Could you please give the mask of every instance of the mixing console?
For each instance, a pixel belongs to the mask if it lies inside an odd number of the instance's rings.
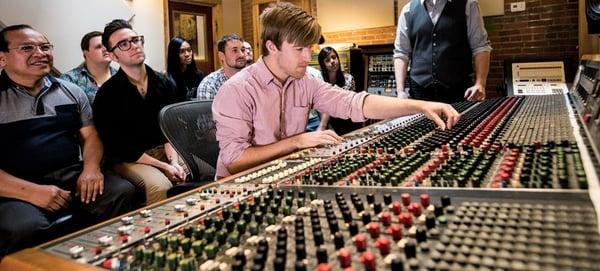
[[[344,193],[331,189],[314,187],[277,189],[269,186],[233,204],[225,205],[200,218],[188,219],[185,224],[167,229],[157,236],[147,235],[133,246],[89,241],[97,250],[102,247],[121,246],[111,257],[86,258],[86,254],[71,254],[75,260],[87,261],[112,270],[326,270],[352,268],[356,270],[492,270],[497,267],[506,270],[597,270],[600,242],[593,207],[580,207],[585,201],[581,195],[564,199],[564,194],[556,193],[551,201],[539,201],[517,194],[504,195],[496,193],[485,201],[480,198],[436,196],[424,192],[378,188],[356,190],[352,188]],[[117,223],[123,227],[133,224],[125,216]],[[193,213],[194,205],[186,204],[179,211]],[[50,252],[62,250],[61,246],[53,246]],[[511,198],[501,203],[498,195]],[[110,229],[104,229],[105,234],[111,234]]]
[[[78,268],[87,269],[184,271],[191,270],[466,270],[600,270],[600,238],[593,194],[598,192],[598,166],[589,166],[596,159],[587,153],[592,147],[582,142],[594,142],[580,125],[577,106],[582,103],[577,94],[495,98],[481,102],[463,102],[452,105],[462,114],[460,120],[452,129],[440,130],[422,114],[383,121],[346,135],[341,143],[303,150],[231,177],[38,247],[9,256],[3,262],[24,264],[33,258],[43,258],[70,263],[79,263]],[[52,266],[36,265],[36,268],[52,270]]]

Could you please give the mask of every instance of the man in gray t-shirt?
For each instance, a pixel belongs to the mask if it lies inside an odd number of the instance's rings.
[[[13,251],[33,244],[31,240],[42,242],[56,219],[68,213],[73,214],[75,221],[85,223],[98,222],[130,210],[134,187],[127,181],[113,175],[105,175],[101,172],[100,164],[104,150],[92,122],[92,111],[85,93],[75,85],[49,75],[53,60],[53,47],[43,35],[27,25],[13,25],[0,30],[0,66],[3,70],[0,77],[0,185],[0,256]]]

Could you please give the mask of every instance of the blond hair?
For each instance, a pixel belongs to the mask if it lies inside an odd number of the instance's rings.
[[[260,16],[261,28],[261,48],[263,56],[267,56],[269,53],[266,46],[266,42],[270,40],[276,45],[277,49],[281,49],[283,41],[293,44],[297,46],[307,47],[318,42],[321,36],[321,28],[316,19],[305,11],[295,5],[285,2],[281,2],[271,6],[264,10]]]

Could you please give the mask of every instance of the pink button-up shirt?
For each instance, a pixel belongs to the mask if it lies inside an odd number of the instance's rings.
[[[216,137],[219,142],[220,150],[217,166],[217,177],[225,177],[231,175],[225,167],[240,158],[244,150],[251,146],[261,146],[271,144],[281,140],[304,132],[308,121],[309,110],[313,108],[320,112],[329,114],[334,117],[346,119],[351,118],[354,122],[365,121],[362,108],[364,100],[368,94],[364,92],[358,93],[344,90],[309,76],[305,76],[300,79],[289,77],[283,85],[270,72],[262,59],[239,72],[223,84],[216,96],[212,105],[213,117],[216,123],[217,132]]]

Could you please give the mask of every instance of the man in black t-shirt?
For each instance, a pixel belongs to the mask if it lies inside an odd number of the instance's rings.
[[[166,198],[167,190],[175,183],[183,182],[186,178],[186,172],[179,162],[179,157],[174,149],[164,136],[159,126],[158,115],[161,109],[166,105],[182,101],[183,97],[177,94],[176,86],[168,79],[145,64],[144,38],[136,33],[128,22],[124,20],[113,20],[103,30],[102,43],[110,53],[113,60],[119,63],[121,69],[103,85],[99,90],[93,105],[94,115],[94,121],[97,125],[99,134],[105,145],[107,160],[113,167],[115,171],[139,187],[145,189],[147,203],[152,203]]]

